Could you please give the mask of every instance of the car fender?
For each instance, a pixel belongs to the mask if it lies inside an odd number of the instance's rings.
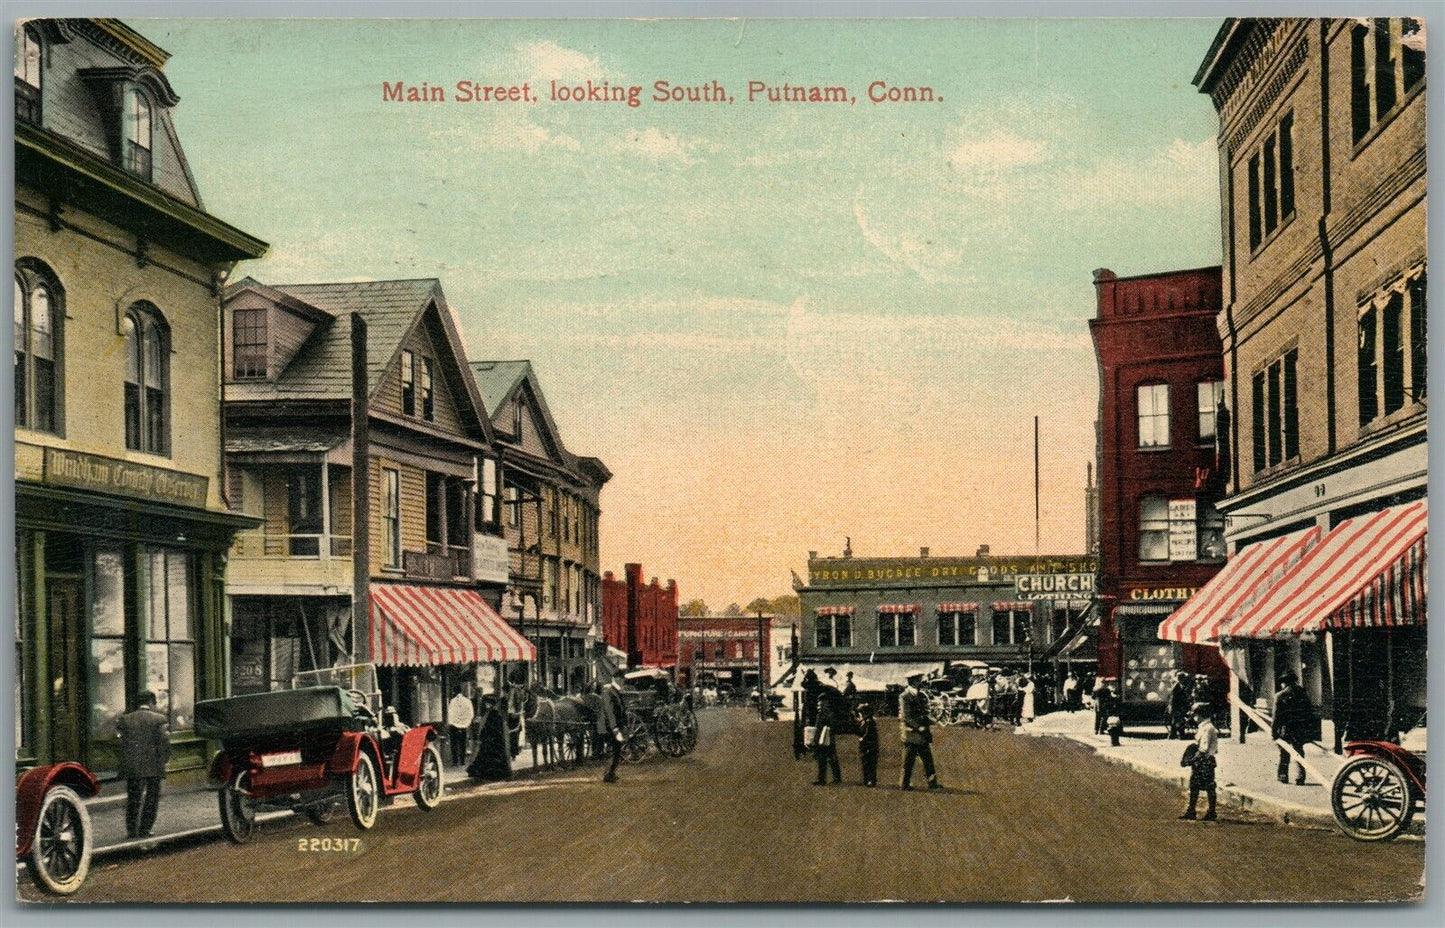
[[[1376,740],[1360,740],[1346,743],[1345,747],[1347,756],[1377,756],[1390,760],[1402,769],[1411,781],[1414,788],[1424,795],[1426,786],[1426,767],[1424,759],[1393,742]]]
[[[55,764],[37,767],[25,772],[17,783],[16,819],[17,827],[17,859],[25,857],[29,852],[38,822],[38,816],[46,794],[54,786],[66,786],[75,791],[82,799],[94,797],[100,793],[100,784],[95,775],[83,765],[75,762],[63,762]]]
[[[234,769],[229,755],[224,751],[218,751],[213,758],[208,770],[208,779],[213,785],[223,786],[230,782]]]
[[[419,773],[422,753],[436,737],[435,730],[430,726],[418,726],[408,730],[403,736],[399,751],[395,781],[399,785],[403,784],[412,785],[416,784]]]

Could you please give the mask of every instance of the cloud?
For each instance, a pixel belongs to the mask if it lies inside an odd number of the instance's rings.
[[[485,147],[501,150],[515,150],[535,154],[545,149],[557,149],[574,152],[582,152],[583,146],[577,139],[569,135],[548,129],[515,110],[505,110],[506,115],[501,115],[493,122],[490,133],[483,137]]]
[[[980,138],[965,138],[948,155],[948,163],[957,170],[965,172],[998,172],[1041,163],[1046,160],[1049,152],[1049,145],[1041,140],[1024,138],[1006,130],[998,130]]]
[[[942,245],[938,240],[941,236],[927,237],[925,233],[913,230],[879,229],[867,213],[863,204],[863,192],[860,188],[854,199],[854,216],[863,238],[890,260],[907,268],[927,283],[932,284],[939,282],[941,268],[960,264],[963,257],[963,250]],[[901,220],[906,223],[917,222],[914,216]],[[959,244],[966,244],[966,239],[959,238]]]
[[[697,161],[688,153],[697,147],[695,143],[686,142],[679,137],[662,132],[654,127],[647,127],[646,129],[628,132],[617,145],[617,153],[640,156],[659,161],[679,161],[685,164],[691,164]]]
[[[604,70],[598,58],[590,56],[580,51],[562,46],[550,40],[543,40],[519,45],[516,51],[519,62],[531,79],[550,80],[572,80],[600,77]]]
[[[1166,147],[1138,158],[1104,160],[1085,169],[1068,172],[1059,180],[1059,204],[1065,208],[1086,210],[1097,209],[1105,205],[1115,209],[1133,207],[1182,209],[1195,204],[1209,206],[1218,198],[1218,150],[1216,138],[1212,136],[1195,141],[1176,138]]]

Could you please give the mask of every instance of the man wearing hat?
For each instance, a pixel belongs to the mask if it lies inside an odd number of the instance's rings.
[[[1302,756],[1304,744],[1317,739],[1314,714],[1307,695],[1299,684],[1297,676],[1292,672],[1285,672],[1278,677],[1282,688],[1275,694],[1275,709],[1272,727],[1272,737],[1289,745],[1297,755]],[[1290,752],[1280,747],[1277,777],[1280,783],[1288,783],[1292,765],[1300,767],[1295,780],[1296,785],[1304,785],[1306,781],[1305,769],[1295,761]]]
[[[166,717],[156,710],[157,699],[154,693],[147,691],[138,695],[135,709],[118,720],[117,733],[120,743],[118,775],[127,782],[126,823],[128,837],[132,839],[150,837],[157,816],[161,787],[171,749]]]
[[[1187,810],[1178,817],[1182,820],[1195,820],[1197,816],[1197,803],[1201,791],[1206,795],[1207,809],[1201,820],[1210,821],[1216,820],[1216,784],[1215,773],[1218,749],[1218,733],[1213,723],[1211,705],[1207,702],[1195,702],[1192,712],[1197,722],[1197,732],[1195,740],[1197,751],[1194,757],[1189,782],[1189,802]]]
[[[901,788],[905,790],[912,790],[910,783],[915,759],[921,759],[930,790],[940,788],[931,751],[931,734],[927,698],[918,687],[925,674],[915,673],[907,676],[907,686],[900,697],[900,722],[904,753]]]
[[[617,778],[617,770],[621,760],[624,740],[623,726],[626,718],[626,709],[622,698],[620,682],[623,676],[617,672],[610,682],[601,688],[601,711],[596,720],[597,732],[610,745],[611,759],[609,767],[603,778],[603,782],[615,782]]]

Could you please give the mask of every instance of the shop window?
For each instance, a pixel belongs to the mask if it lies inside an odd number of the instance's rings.
[[[912,647],[915,642],[915,618],[913,613],[903,613],[878,614],[878,647]]]
[[[1353,142],[1358,145],[1374,127],[1387,119],[1400,101],[1424,80],[1424,32],[1420,20],[1411,18],[1397,19],[1378,18],[1355,24],[1351,30],[1351,118]]]
[[[191,560],[187,552],[162,549],[148,549],[149,587],[146,644],[147,688],[157,696],[157,710],[167,715],[173,731],[191,730],[194,722],[192,712],[195,700],[195,644]]]
[[[1169,560],[1169,511],[1168,500],[1161,496],[1148,496],[1140,499],[1139,520],[1139,561],[1144,562],[1163,562]]]
[[[401,566],[400,477],[399,470],[387,468],[383,470],[383,519],[384,523],[383,540],[383,560],[386,567],[397,568]]]
[[[1293,113],[1286,113],[1262,141],[1259,149],[1248,159],[1249,216],[1250,251],[1257,249],[1271,234],[1293,216],[1295,195],[1294,186],[1295,167],[1293,161]]]
[[[42,80],[42,47],[38,32],[29,25],[21,29],[17,41],[15,72],[15,115],[17,122],[25,122],[35,125],[41,124]]]
[[[1170,445],[1169,430],[1169,386],[1165,384],[1148,384],[1137,387],[1139,435],[1138,448],[1166,448]]]
[[[1384,416],[1388,416],[1425,397],[1428,360],[1426,345],[1427,320],[1425,275],[1421,273],[1417,278],[1395,286],[1360,309],[1358,327],[1357,362],[1360,424],[1364,426]]]
[[[61,361],[61,323],[64,318],[62,291],[53,275],[39,262],[24,260],[18,262],[14,282],[15,422],[17,426],[53,433],[60,433]]]
[[[140,88],[132,86],[126,89],[122,112],[122,165],[126,171],[148,181],[152,178],[153,126],[151,102]]]
[[[1223,380],[1210,380],[1197,383],[1199,439],[1201,445],[1212,445],[1216,443],[1218,409],[1223,404],[1224,384]]]
[[[91,730],[93,740],[106,741],[115,738],[117,721],[127,710],[127,669],[125,639],[125,576],[123,552],[118,548],[103,548],[96,551],[93,564],[91,647]]]
[[[170,346],[169,331],[164,319],[155,307],[147,303],[138,303],[131,307],[122,322],[126,360],[125,393],[125,427],[127,448],[160,455],[169,455],[169,368]]]
[[[268,330],[267,321],[268,311],[264,309],[238,309],[233,312],[233,378],[238,379],[265,379],[268,373]]]
[[[1209,562],[1220,562],[1225,560],[1224,517],[1211,502],[1200,499],[1197,503],[1197,560]]]
[[[815,638],[816,646],[820,648],[848,648],[852,646],[851,623],[852,616],[848,615],[818,615],[816,619],[816,627]]]
[[[30,732],[33,701],[27,689],[26,630],[24,617],[34,615],[33,537],[29,531],[17,530],[17,596],[14,614],[15,644],[14,704],[15,708],[15,743],[17,756],[28,756],[30,752]]]

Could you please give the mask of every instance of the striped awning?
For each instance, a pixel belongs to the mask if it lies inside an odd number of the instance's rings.
[[[1221,627],[1235,618],[1276,584],[1321,538],[1323,531],[1317,525],[1282,536],[1247,545],[1230,558],[1226,565],[1197,592],[1160,624],[1158,634],[1160,639],[1190,643],[1201,643],[1217,638]]]
[[[1000,601],[992,603],[992,609],[998,611],[1032,610],[1034,602],[1024,601]]]
[[[373,660],[381,666],[417,666],[502,661],[535,661],[536,648],[501,618],[475,590],[385,583],[377,583],[370,586],[370,641]]]
[[[937,610],[940,613],[954,613],[977,612],[980,604],[975,602],[962,602],[960,603],[942,603],[938,605]]]
[[[1319,630],[1340,611],[1363,596],[1371,597],[1374,585],[1387,583],[1389,574],[1400,570],[1403,580],[1411,550],[1427,536],[1428,506],[1424,500],[1341,522],[1315,546],[1262,597],[1236,619],[1220,629],[1221,635],[1250,638],[1259,638]],[[1403,615],[1401,610],[1370,607],[1372,613],[1391,624],[1422,624],[1425,613]],[[1420,588],[1422,606],[1424,591]]]
[[[852,615],[855,611],[855,607],[850,605],[827,605],[818,607],[815,611],[816,615]]]
[[[1428,579],[1427,538],[1423,538],[1412,546],[1359,594],[1326,621],[1326,627],[1338,629],[1414,625],[1424,624],[1427,612]]]
[[[908,614],[920,612],[920,606],[917,604],[883,604],[878,607],[877,611],[881,614]]]

